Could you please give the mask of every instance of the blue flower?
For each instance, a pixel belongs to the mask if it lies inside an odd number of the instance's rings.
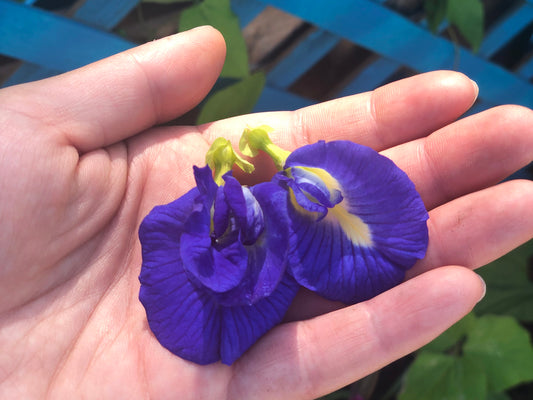
[[[172,203],[155,207],[143,221],[139,229],[143,261],[140,277],[141,286],[139,298],[145,308],[150,328],[161,344],[176,355],[199,364],[208,364],[219,360],[230,365],[261,336],[281,320],[299,287],[286,272],[288,245],[287,195],[283,189],[272,183],[263,183],[250,188],[243,187],[228,173],[223,176],[224,184],[219,186],[214,182],[210,167],[195,168],[196,187]]]
[[[289,205],[288,210],[291,221],[291,228],[295,235],[289,256],[289,271],[299,284],[327,298],[351,304],[370,298],[400,283],[404,278],[405,271],[425,255],[428,241],[427,219],[428,215],[423,203],[412,182],[392,161],[367,147],[346,141],[320,142],[300,148],[291,153],[286,160],[283,171],[277,174],[275,181],[289,191]]]
[[[229,172],[235,165],[247,172],[253,172],[253,165],[235,153],[228,139],[216,139],[205,157],[209,166],[194,169],[197,187],[170,204],[155,207],[143,221],[139,229],[143,260],[140,278],[140,299],[145,308],[150,328],[162,345],[178,356],[202,365],[218,361],[231,364],[265,333],[281,321],[300,285],[329,299],[353,303],[368,299],[400,283],[407,269],[425,255],[428,241],[427,212],[412,182],[393,162],[367,147],[345,141],[321,142],[303,147],[291,153],[274,145],[268,136],[271,128],[263,126],[245,130],[239,144],[243,155],[254,158],[260,149],[269,155],[280,172],[270,182],[244,188]]]

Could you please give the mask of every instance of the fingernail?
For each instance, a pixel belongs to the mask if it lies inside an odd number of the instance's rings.
[[[472,83],[474,87],[475,93],[474,102],[477,98],[479,93],[479,87],[477,83],[473,80],[471,80]]]
[[[477,275],[480,280],[482,284],[482,293],[478,301],[478,302],[482,300],[485,296],[486,292],[486,284],[482,277],[479,275]]]

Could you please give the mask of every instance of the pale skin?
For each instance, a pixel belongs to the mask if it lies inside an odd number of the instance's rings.
[[[528,181],[498,182],[533,159],[533,112],[513,105],[500,107],[454,122],[474,103],[477,87],[462,74],[442,71],[419,75],[375,90],[296,111],[250,115],[199,126],[153,127],[173,119],[195,106],[207,93],[221,69],[226,51],[221,35],[211,28],[203,28],[150,43],[56,78],[0,90],[0,292],[0,398],[49,399],[79,398],[98,399],[313,399],[363,377],[428,342],[468,312],[484,294],[484,284],[473,271],[533,237],[533,183]],[[141,253],[136,231],[140,222],[153,206],[173,200],[193,187],[192,165],[201,165],[208,146],[218,135],[236,139],[247,125],[267,124],[275,128],[274,141],[288,150],[318,140],[348,139],[372,147],[394,160],[414,181],[430,213],[428,255],[412,269],[404,283],[364,303],[343,307],[300,292],[284,322],[272,330],[230,367],[219,363],[202,367],[183,360],[161,347],[147,326],[145,312],[138,300]],[[246,178],[251,184],[258,176]]]

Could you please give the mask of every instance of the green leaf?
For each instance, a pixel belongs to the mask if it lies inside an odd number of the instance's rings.
[[[487,393],[487,387],[486,376],[478,366],[460,357],[422,351],[417,357],[406,373],[403,389],[399,396],[399,400],[419,400],[423,399],[440,400],[453,400],[457,399],[472,400],[486,399]]]
[[[490,393],[488,397],[487,396],[487,400],[512,400],[511,397],[504,392],[501,392],[497,393]]]
[[[476,321],[476,319],[474,315],[470,313],[463,318],[431,342],[421,349],[425,351],[436,352],[444,352],[448,351],[458,344],[460,345],[463,339]]]
[[[199,124],[205,123],[238,115],[246,114],[251,112],[261,93],[265,84],[265,76],[261,71],[245,78],[243,80],[225,88],[211,95],[204,104],[200,112],[197,122]]]
[[[447,17],[450,23],[456,26],[463,36],[470,44],[474,52],[477,51],[479,48],[483,39],[484,21],[484,14],[483,5],[480,0],[448,0],[447,9]]]
[[[511,317],[497,316],[487,316],[478,319],[473,327],[468,333],[468,338],[463,348],[464,358],[469,360],[483,370],[487,376],[488,388],[490,392],[500,392],[518,384],[533,380],[533,351],[528,332],[518,324],[516,320]]]
[[[225,39],[227,48],[226,55],[226,60],[222,71],[221,76],[229,78],[243,78],[249,75],[248,53],[245,41],[240,28],[238,17],[232,12],[230,0],[205,0],[201,3],[188,8],[181,13],[180,18],[180,30],[182,31],[191,29],[198,26],[207,25],[211,25],[220,31]]]
[[[533,349],[528,332],[513,317],[488,315],[477,318],[471,313],[471,316],[462,320],[452,328],[451,332],[438,338],[436,343],[424,347],[406,373],[403,391],[399,400],[424,399],[485,399],[489,393],[494,400],[507,398],[502,392],[518,384],[533,381]],[[449,352],[450,348],[455,351],[451,354],[443,354],[444,351]],[[454,338],[458,341],[450,346]]]
[[[446,16],[447,0],[426,0],[424,4],[425,8],[426,16],[430,30],[434,33],[436,33],[439,26],[442,22]]]
[[[475,307],[475,313],[479,315],[490,313],[493,314],[505,314],[513,316],[521,321],[528,322],[533,322],[533,284],[528,275],[529,264],[533,254],[533,240],[532,240],[497,260],[478,270],[485,281],[487,285],[487,292],[485,298]]]

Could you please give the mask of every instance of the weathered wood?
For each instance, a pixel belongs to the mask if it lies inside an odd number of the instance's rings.
[[[479,55],[485,58],[489,58],[502,48],[516,36],[520,31],[524,29],[533,22],[533,5],[526,3],[512,12],[511,14],[506,16],[494,27],[487,33],[479,50]]]
[[[330,51],[340,40],[338,37],[320,29],[312,33],[294,48],[293,51],[282,60],[271,70],[267,76],[267,83],[272,86],[278,88],[286,89]]]
[[[347,39],[417,71],[422,72],[438,69],[455,69],[457,60],[454,44],[442,38],[437,37],[414,23],[374,2],[363,0],[337,0],[333,2],[326,0],[316,0],[312,2],[305,0],[263,0],[265,4],[273,6],[295,15],[323,29]],[[491,104],[516,103],[528,106],[533,105],[533,88],[531,84],[500,67],[472,54],[464,49],[459,49],[458,69],[477,81],[481,89],[480,96]]]
[[[279,49],[306,23],[301,19],[283,12],[277,8],[267,7],[246,26],[243,29],[243,34],[245,38],[249,52],[249,61],[253,69],[258,68],[264,68],[266,63],[270,62],[279,53]]]

